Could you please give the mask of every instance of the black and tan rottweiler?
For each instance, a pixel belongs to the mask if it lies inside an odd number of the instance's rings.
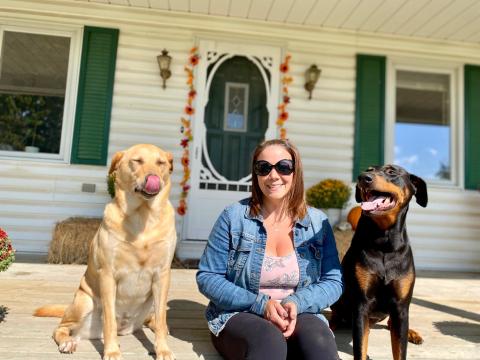
[[[395,165],[383,165],[369,168],[359,175],[356,190],[356,201],[361,202],[362,212],[351,245],[342,262],[345,285],[345,292],[337,303],[332,306],[332,328],[336,327],[342,322],[352,325],[353,351],[355,360],[367,360],[368,337],[370,326],[389,316],[388,326],[391,334],[392,353],[395,360],[406,359],[407,340],[418,344],[423,342],[421,336],[413,330],[409,330],[409,309],[415,281],[415,270],[412,252],[406,230],[406,217],[411,199],[414,195],[419,206],[426,207],[428,199],[426,183],[420,178]]]

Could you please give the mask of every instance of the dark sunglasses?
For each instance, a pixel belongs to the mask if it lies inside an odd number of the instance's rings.
[[[283,175],[289,175],[294,172],[294,164],[293,160],[287,159],[283,159],[272,165],[267,161],[263,160],[259,160],[255,162],[254,167],[254,171],[256,175],[261,176],[265,176],[269,174],[274,167],[278,174]]]

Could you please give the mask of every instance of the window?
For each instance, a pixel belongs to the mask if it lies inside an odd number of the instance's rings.
[[[224,127],[224,131],[237,131],[246,132],[248,120],[247,117],[249,93],[249,83],[242,83],[226,82],[225,87],[225,104]]]
[[[79,55],[76,48],[78,43],[75,36],[75,32],[63,32],[14,27],[4,27],[0,33],[0,48],[2,61],[0,68],[0,155],[11,157],[23,157],[65,160],[66,156],[67,134],[71,134],[71,128],[73,121],[73,111],[70,98],[72,94],[72,74]]]
[[[454,71],[437,72],[429,70],[407,69],[398,67],[394,70],[394,83],[395,89],[390,111],[393,120],[387,131],[393,132],[390,143],[387,142],[387,150],[394,153],[389,155],[393,162],[405,168],[410,172],[427,180],[439,183],[453,183],[457,181],[456,172],[455,152],[456,142],[455,138],[457,122],[455,118],[455,89],[452,84],[456,84]]]

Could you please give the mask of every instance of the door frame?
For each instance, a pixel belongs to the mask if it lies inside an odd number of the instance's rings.
[[[230,196],[228,191],[208,190],[199,189],[200,181],[201,159],[202,150],[206,152],[206,128],[204,123],[205,109],[207,105],[210,88],[215,72],[225,60],[234,56],[244,56],[253,62],[259,69],[266,84],[270,83],[270,87],[267,86],[267,92],[266,104],[268,115],[268,125],[265,134],[265,139],[278,138],[278,129],[276,123],[278,116],[278,107],[280,95],[280,67],[282,51],[280,47],[262,45],[221,40],[205,40],[198,41],[198,49],[200,60],[196,73],[195,86],[197,93],[195,104],[196,111],[192,123],[193,140],[191,144],[191,173],[190,182],[191,186],[187,202],[188,210],[196,207],[194,203],[201,192],[209,191],[218,203],[225,203],[224,206],[228,205]],[[199,241],[204,246],[203,238],[194,238],[188,234],[192,232],[189,225],[194,217],[204,215],[189,210],[184,218],[181,234],[181,242],[192,240],[198,244],[193,246],[197,248]],[[237,198],[249,196],[250,192],[246,193],[237,191]],[[216,63],[210,73],[210,78],[207,79],[207,70],[212,63]],[[264,66],[270,71],[270,82],[266,76]],[[247,181],[251,174],[238,181],[232,182],[237,184],[242,181]],[[228,54],[218,62],[218,58],[224,54]],[[207,157],[205,161],[211,161]],[[222,178],[221,174],[215,174]]]

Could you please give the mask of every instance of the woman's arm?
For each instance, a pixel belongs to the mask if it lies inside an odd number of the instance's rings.
[[[217,220],[211,232],[204,252],[200,260],[199,267],[196,277],[198,287],[201,293],[214,303],[219,308],[229,311],[248,311],[263,316],[266,304],[269,298],[267,295],[261,293],[256,294],[244,288],[237,286],[226,278],[227,267],[230,238],[230,221],[231,221],[227,207]]]
[[[323,220],[323,226],[325,227],[323,243],[321,266],[321,271],[320,278],[308,286],[300,289],[283,300],[282,303],[293,302],[297,305],[297,310],[298,314],[305,312],[313,313],[317,313],[335,303],[341,295],[343,291],[343,285],[341,267],[339,260],[334,237],[332,229],[327,220]]]

